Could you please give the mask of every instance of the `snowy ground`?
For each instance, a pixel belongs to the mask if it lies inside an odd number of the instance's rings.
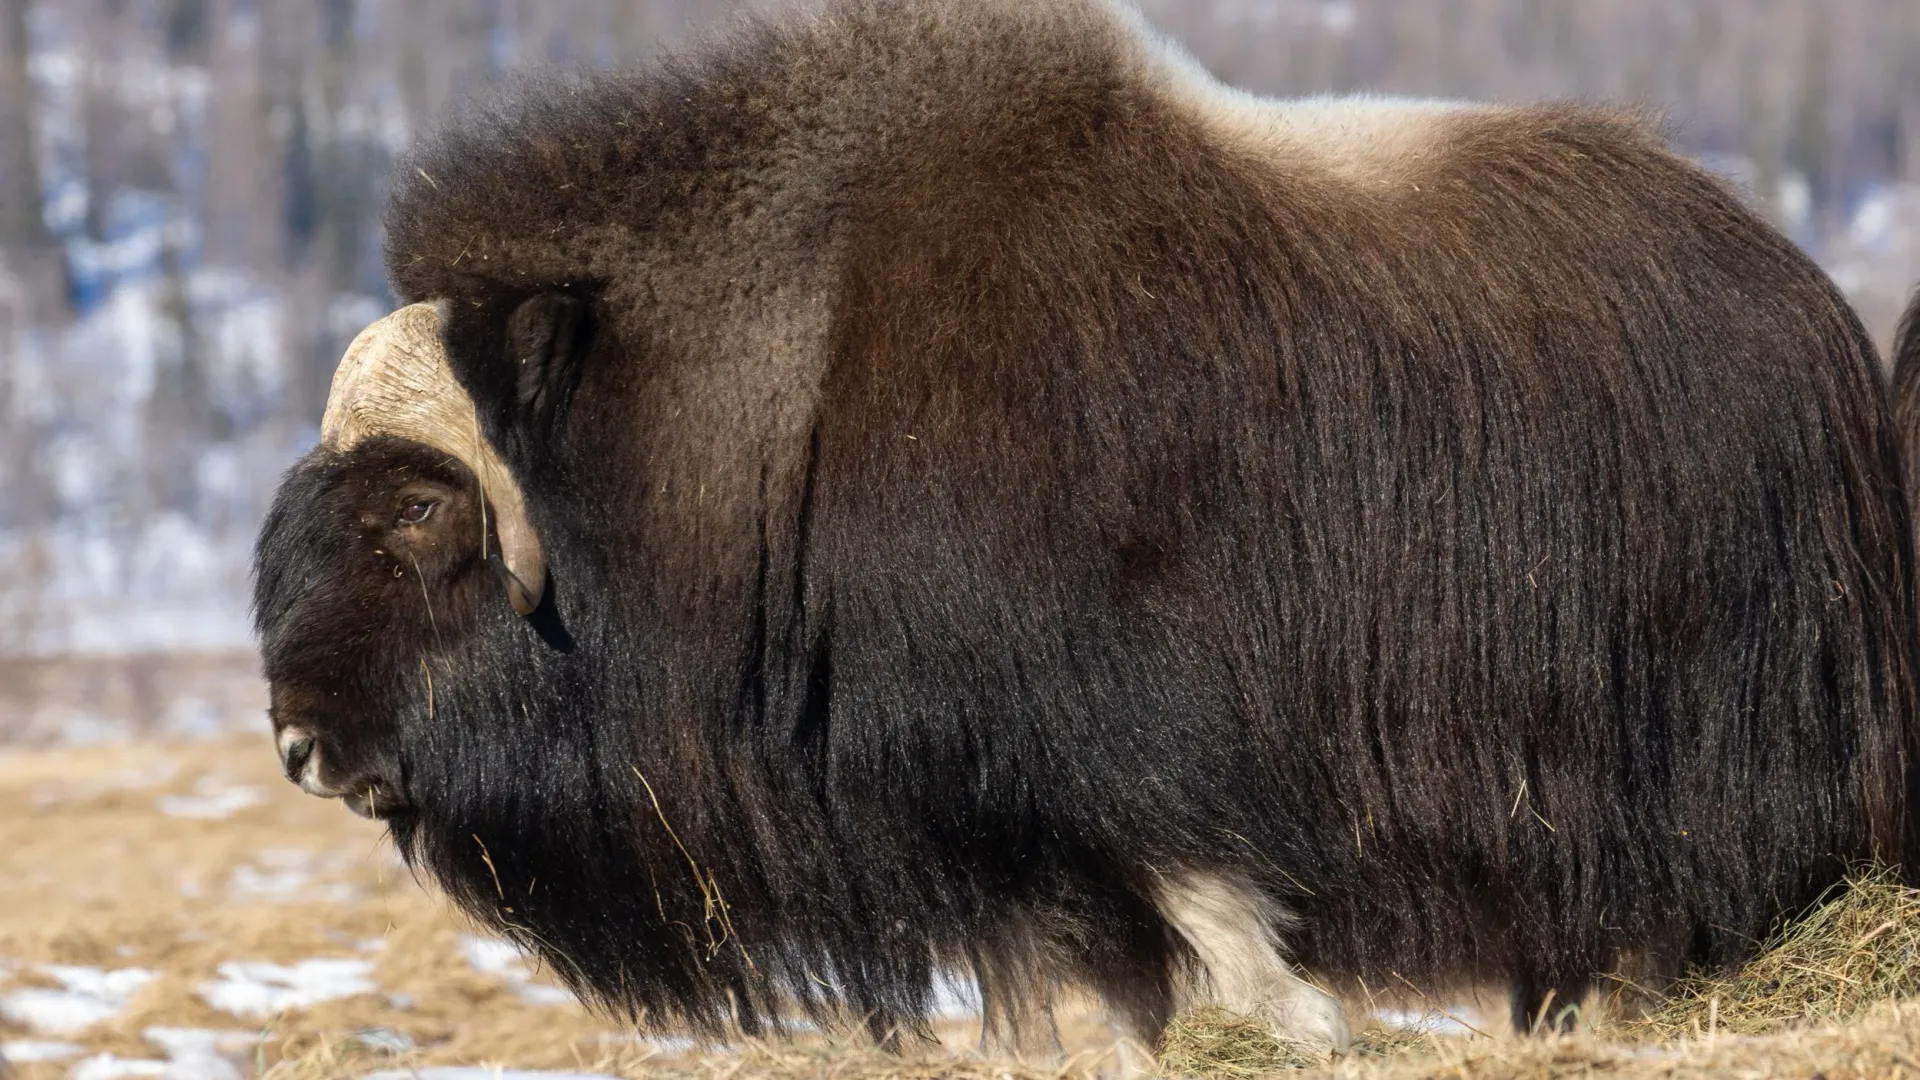
[[[673,1039],[643,1040],[591,1016],[512,945],[468,928],[406,874],[375,826],[294,790],[278,776],[264,735],[193,742],[134,740],[92,746],[0,750],[0,1053],[23,1078],[239,1080],[328,1041],[350,1068],[339,1075],[413,1076],[390,1067],[506,1064],[583,1076],[580,1065],[683,1053],[691,1044]],[[419,1075],[458,1080],[468,1075],[442,1068]]]

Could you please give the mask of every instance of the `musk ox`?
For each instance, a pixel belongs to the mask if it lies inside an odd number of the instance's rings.
[[[1192,1000],[1261,1012],[1285,1034],[1344,1045],[1340,990],[1496,979],[1514,988],[1517,1013],[1577,997],[1597,972],[1725,964],[1860,858],[1906,859],[1916,630],[1901,452],[1873,346],[1835,288],[1801,253],[1635,118],[1586,108],[1253,98],[1222,87],[1108,0],[841,0],[636,73],[529,80],[449,121],[394,173],[385,250],[401,309],[356,340],[338,374],[318,447],[287,474],[258,543],[256,613],[287,775],[385,821],[403,852],[467,910],[546,957],[587,998],[640,1018],[755,1032],[784,1010],[862,1018],[882,1039],[924,1032],[937,972],[971,972],[993,1030],[1026,1041],[1057,987],[1087,987],[1144,1040]]]

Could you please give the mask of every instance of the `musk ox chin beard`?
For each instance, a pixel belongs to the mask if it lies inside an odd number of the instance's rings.
[[[961,973],[980,984],[996,1039],[1018,1039],[1046,1029],[1050,994],[1073,983],[1109,991],[1116,1016],[1136,1030],[1157,1030],[1176,1006],[1176,980],[1193,959],[1137,885],[1095,852],[1014,830],[981,840],[988,849],[1025,852],[989,878],[954,874],[936,836],[903,823],[880,802],[830,793],[808,763],[810,750],[744,767],[706,739],[643,720],[619,733],[549,714],[546,722],[494,726],[494,718],[543,715],[534,703],[567,700],[573,715],[647,715],[618,670],[604,671],[602,684],[578,678],[580,654],[562,663],[523,653],[511,701],[488,698],[485,712],[458,687],[475,683],[452,676],[432,726],[408,726],[412,809],[387,824],[408,865],[428,873],[464,911],[543,958],[582,998],[614,1013],[721,1037],[775,1031],[784,1017],[806,1016],[824,1025],[861,1026],[885,1044],[925,1037],[941,973]],[[1265,931],[1248,926],[1243,944],[1265,941]],[[1336,1004],[1327,1031],[1345,1038]]]

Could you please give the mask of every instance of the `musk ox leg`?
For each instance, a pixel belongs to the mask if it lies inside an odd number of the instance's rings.
[[[1287,914],[1247,884],[1213,874],[1185,874],[1161,879],[1154,891],[1154,906],[1194,951],[1199,962],[1182,1000],[1182,1007],[1209,1002],[1249,1016],[1263,1017],[1277,1036],[1293,1040],[1324,1044],[1343,1052],[1350,1046],[1351,1030],[1341,1002],[1303,979],[1284,958],[1277,932],[1287,921]]]
[[[998,1023],[988,1017],[994,1016],[984,1008],[980,1047],[981,1054],[991,1060],[1015,1060],[1025,1064],[1040,1066],[1057,1065],[1065,1060],[1065,1050],[1060,1037],[1052,1003],[1050,999],[1019,1015],[1002,1013]]]

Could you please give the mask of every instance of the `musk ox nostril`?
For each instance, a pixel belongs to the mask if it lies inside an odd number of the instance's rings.
[[[312,737],[303,735],[292,738],[286,742],[283,753],[283,761],[284,773],[289,780],[297,784],[301,782],[302,775],[314,752],[315,742]]]

